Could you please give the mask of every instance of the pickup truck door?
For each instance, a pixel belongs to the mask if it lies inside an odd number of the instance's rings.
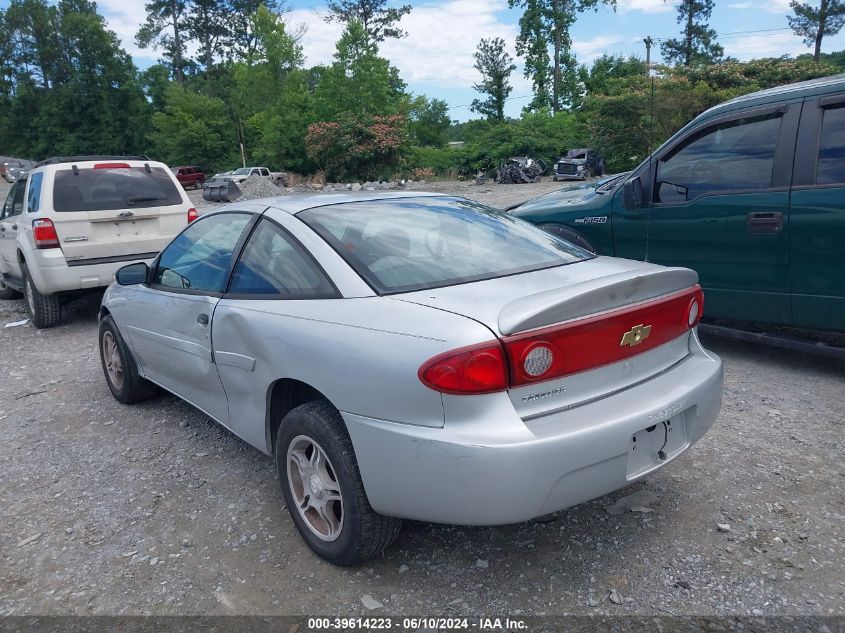
[[[697,126],[656,155],[653,166],[654,180],[647,183],[647,193],[652,199],[651,204],[629,211],[614,203],[613,227],[615,254],[665,265],[689,267],[697,271],[705,291],[705,315],[712,317],[790,325],[792,321],[789,282],[789,191],[794,146],[801,101],[790,105],[759,108],[728,114]]]
[[[805,101],[797,145],[790,208],[790,278],[794,323],[798,327],[845,331],[845,92]]]

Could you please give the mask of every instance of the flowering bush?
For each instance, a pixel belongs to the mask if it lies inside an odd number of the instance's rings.
[[[329,180],[375,180],[389,175],[399,167],[408,144],[407,119],[401,115],[363,117],[344,112],[336,121],[310,124],[306,138],[306,149],[308,156],[324,170]]]

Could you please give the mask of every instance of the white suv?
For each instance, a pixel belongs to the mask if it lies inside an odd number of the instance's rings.
[[[199,214],[167,166],[144,157],[108,157],[82,156],[52,158],[40,163],[13,185],[0,214],[0,299],[11,299],[23,292],[34,326],[41,328],[50,327],[60,322],[62,298],[70,293],[108,286],[113,280],[114,272],[127,261],[151,261],[166,244]]]

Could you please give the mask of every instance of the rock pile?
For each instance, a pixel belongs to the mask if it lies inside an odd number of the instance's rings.
[[[241,201],[285,195],[286,193],[285,189],[279,188],[267,178],[253,174],[240,184],[241,195],[236,201]]]
[[[400,180],[396,181],[376,181],[360,183],[327,183],[321,190],[325,192],[340,192],[349,191],[353,192],[364,191],[395,190],[420,185],[425,185],[425,180]]]

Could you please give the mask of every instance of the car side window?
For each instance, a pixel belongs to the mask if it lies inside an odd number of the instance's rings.
[[[28,177],[29,187],[27,197],[27,213],[35,213],[39,211],[40,206],[41,188],[43,177],[43,172],[37,172]]]
[[[845,183],[845,107],[841,106],[836,108],[828,108],[824,110],[821,129],[816,179],[816,184],[828,184]]]
[[[250,237],[235,269],[228,293],[235,295],[258,295],[264,298],[302,299],[333,298],[337,296],[337,291],[316,262],[287,232],[269,220],[263,219]]]
[[[270,174],[269,170],[265,168],[260,169],[262,177],[263,176],[269,176]]]
[[[21,214],[23,210],[23,204],[26,182],[27,181],[18,179],[13,185],[4,204],[2,214],[3,219]]]
[[[251,214],[234,212],[212,215],[196,220],[167,246],[160,257],[153,276],[153,284],[167,288],[195,290],[221,294],[225,289],[235,247],[251,218]]]
[[[654,203],[679,203],[688,201],[704,194],[763,189],[771,187],[775,151],[779,136],[781,117],[780,113],[767,116],[726,121],[696,133],[658,161]]]

